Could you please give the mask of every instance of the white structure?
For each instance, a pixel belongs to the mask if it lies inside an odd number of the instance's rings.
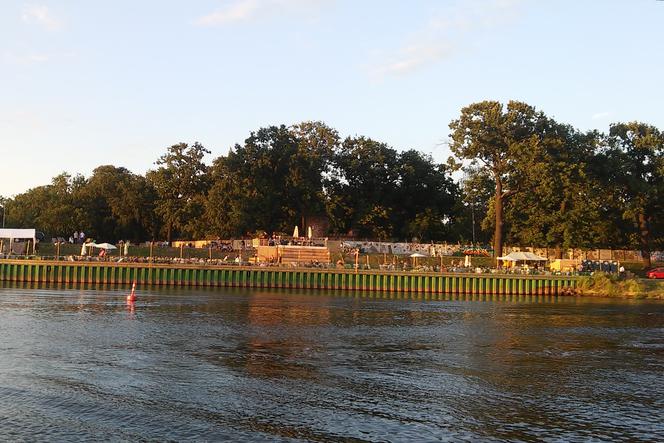
[[[4,228],[0,228],[0,240],[3,244],[1,250],[4,251],[4,244],[5,240],[9,239],[8,248],[8,252],[11,253],[13,252],[12,248],[14,244],[14,239],[28,240],[32,240],[32,249],[33,255],[35,251],[36,237],[36,229],[20,229]],[[26,247],[26,255],[29,251],[29,244],[27,249]]]

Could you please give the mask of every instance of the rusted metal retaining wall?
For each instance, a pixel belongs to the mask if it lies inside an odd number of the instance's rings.
[[[190,287],[232,287],[378,291],[437,294],[492,294],[515,295],[561,295],[576,287],[576,277],[548,276],[524,276],[493,274],[416,273],[412,272],[366,271],[323,269],[220,266],[172,265],[137,263],[84,262],[0,260],[0,281],[34,283],[47,283],[121,285],[129,286],[134,282],[140,285],[156,285]]]

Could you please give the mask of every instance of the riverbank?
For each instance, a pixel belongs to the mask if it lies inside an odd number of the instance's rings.
[[[646,299],[655,299],[664,300],[664,281],[660,280],[653,280],[642,278],[621,278],[620,276],[603,273],[597,273],[590,276],[583,276],[579,278],[576,290],[579,295],[586,296],[616,297]]]
[[[80,262],[37,260],[14,260],[2,259],[0,263],[0,281],[34,283],[125,285],[133,284],[179,287],[233,287],[373,291],[431,294],[560,295],[574,294],[578,276],[493,274],[405,271],[279,267],[177,264],[98,262]]]

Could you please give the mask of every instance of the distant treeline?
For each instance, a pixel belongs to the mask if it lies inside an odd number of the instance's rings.
[[[293,226],[322,225],[323,234],[387,240],[462,241],[492,242],[497,255],[501,255],[503,242],[554,248],[587,248],[640,249],[648,265],[650,249],[663,247],[662,229],[664,209],[664,135],[654,126],[637,122],[612,124],[608,134],[597,131],[583,132],[554,120],[526,103],[487,101],[466,106],[449,126],[452,156],[446,164],[436,163],[432,157],[416,150],[398,151],[384,143],[362,136],[341,138],[337,131],[320,122],[305,122],[292,126],[271,126],[252,132],[246,140],[206,165],[203,157],[211,152],[199,143],[172,145],[155,163],[156,168],[141,176],[111,164],[97,167],[89,177],[64,173],[53,178],[51,184],[35,188],[10,198],[2,198],[8,227],[35,227],[50,237],[69,237],[76,229],[102,241],[221,237],[228,238],[261,232],[292,232]],[[461,180],[452,179],[453,172],[460,171]]]

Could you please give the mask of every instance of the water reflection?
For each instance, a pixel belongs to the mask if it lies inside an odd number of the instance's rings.
[[[390,441],[469,440],[565,440],[651,441],[664,439],[664,427],[660,420],[664,390],[660,382],[664,367],[664,303],[538,296],[451,296],[431,297],[394,293],[224,290],[138,288],[138,302],[127,306],[125,298],[128,288],[4,285],[0,293],[0,440],[96,440],[117,439],[273,441],[279,439],[323,441],[348,440]]]

